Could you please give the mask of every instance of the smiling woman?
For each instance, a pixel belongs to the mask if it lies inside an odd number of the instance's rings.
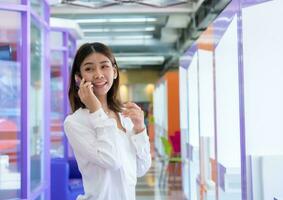
[[[92,82],[93,88],[94,93],[98,96],[102,96],[105,95],[112,85],[114,80],[117,78],[117,68],[113,67],[111,61],[107,57],[102,54],[98,53],[94,53],[90,55],[89,55],[82,64],[81,69],[81,76],[86,78],[86,81]]]
[[[114,56],[109,48],[101,43],[88,43],[81,46],[77,52],[72,68],[70,80],[69,97],[70,102],[73,113],[66,117],[64,124],[64,128],[68,139],[73,149],[82,177],[84,184],[85,195],[79,195],[77,199],[100,200],[135,200],[135,187],[138,176],[142,176],[147,172],[151,165],[151,160],[149,140],[144,123],[144,114],[140,107],[134,103],[130,102],[122,104],[118,98],[119,76],[118,66]]]
[[[69,96],[72,109],[74,111],[81,107],[85,108],[84,104],[81,100],[78,93],[78,87],[76,86],[76,82],[81,82],[82,77],[87,82],[91,82],[90,87],[92,87],[94,91],[97,91],[96,95],[102,97],[102,96],[106,97],[106,100],[109,105],[110,109],[116,112],[121,112],[122,105],[117,96],[117,92],[119,85],[119,77],[118,66],[114,57],[110,49],[104,45],[100,43],[96,43],[90,44],[86,44],[82,45],[78,51],[73,64],[70,80]],[[98,90],[100,84],[105,85],[105,90]]]

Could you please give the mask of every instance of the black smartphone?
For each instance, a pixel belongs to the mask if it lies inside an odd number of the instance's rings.
[[[80,74],[76,74],[75,77],[76,86],[79,88],[80,87],[81,79],[82,79]]]

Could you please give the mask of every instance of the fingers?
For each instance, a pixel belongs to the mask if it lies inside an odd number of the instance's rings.
[[[122,105],[127,109],[132,109],[134,108],[140,110],[142,109],[136,104],[132,102],[128,102]]]
[[[124,116],[132,118],[133,117],[143,117],[144,115],[144,113],[140,107],[136,104],[131,102],[126,102],[128,103],[124,104],[124,108],[122,112],[122,113]]]
[[[88,91],[88,88],[91,86],[93,86],[91,82],[87,81],[83,78],[81,81],[79,86],[81,90]]]
[[[91,82],[87,81],[83,78],[80,83],[79,87],[79,91],[78,92],[79,96],[81,99],[87,96],[92,93],[93,89],[93,84]]]
[[[145,129],[144,120],[144,113],[142,109],[136,104],[131,102],[128,102],[123,105],[124,107],[123,112],[122,110],[122,115],[125,117],[129,117],[132,121],[134,125],[133,129],[135,133],[139,133],[143,130]]]
[[[141,110],[137,110],[131,109],[133,110],[126,110],[121,113],[126,117],[131,117],[129,118],[136,117],[143,117],[144,116],[144,112]]]

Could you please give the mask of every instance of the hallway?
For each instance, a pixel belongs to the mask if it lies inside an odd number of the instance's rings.
[[[136,200],[185,200],[184,196],[183,198],[182,187],[181,176],[177,176],[176,178],[175,185],[173,182],[173,176],[170,177],[169,185],[168,186],[168,181],[163,188],[163,186],[161,187],[159,183],[160,174],[161,170],[161,165],[160,161],[153,160],[151,169],[148,172],[144,177],[138,178],[138,180],[136,190],[137,197]]]

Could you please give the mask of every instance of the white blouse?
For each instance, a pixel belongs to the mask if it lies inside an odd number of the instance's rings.
[[[116,120],[107,116],[102,108],[93,113],[89,113],[89,109],[80,109],[65,118],[64,124],[64,128],[69,142],[73,149],[82,177],[85,194],[77,196],[77,200],[135,200],[135,188],[137,177],[143,176],[147,172],[151,165],[151,160],[149,139],[145,130],[137,134],[133,133],[133,124],[130,118],[124,117],[119,113],[122,126],[126,129],[126,133],[117,128]]]

